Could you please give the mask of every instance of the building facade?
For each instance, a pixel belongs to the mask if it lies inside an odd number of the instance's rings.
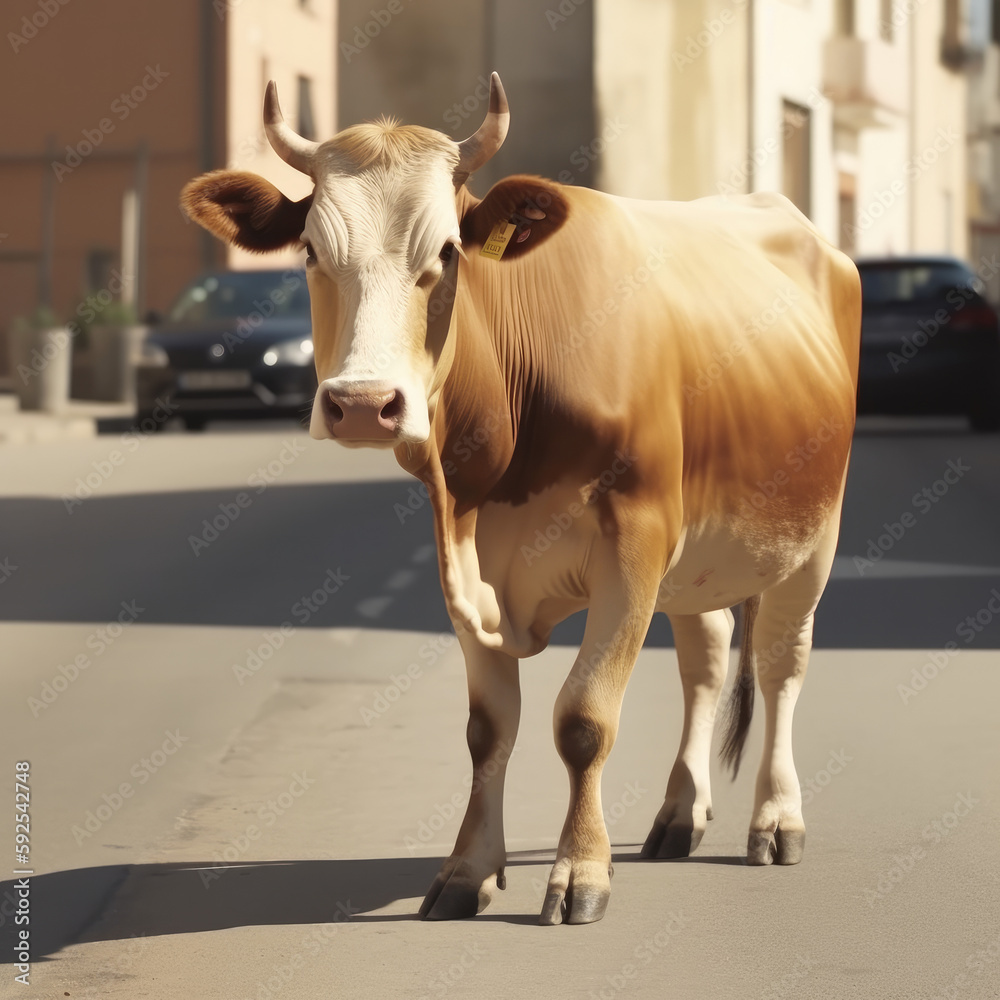
[[[262,140],[261,107],[265,79],[275,77],[288,118],[325,136],[334,132],[336,19],[334,0],[187,0],[138,7],[124,0],[42,5],[22,0],[5,8],[6,43],[11,49],[0,61],[0,85],[9,97],[0,156],[0,287],[0,337],[14,316],[30,315],[39,304],[50,306],[60,319],[73,320],[88,297],[110,294],[133,305],[141,317],[148,310],[164,310],[183,286],[201,271],[212,267],[266,265],[226,248],[184,218],[177,205],[180,188],[197,173],[230,165],[261,172],[294,196],[306,180],[277,159]]]

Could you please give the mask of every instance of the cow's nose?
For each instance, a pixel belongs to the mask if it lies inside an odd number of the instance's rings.
[[[331,433],[334,437],[346,440],[390,440],[396,437],[403,411],[404,403],[402,392],[398,389],[366,389],[353,391],[328,389],[323,396],[325,418]]]

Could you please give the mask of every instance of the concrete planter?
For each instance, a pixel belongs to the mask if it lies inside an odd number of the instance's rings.
[[[15,324],[8,332],[9,365],[10,375],[21,409],[55,413],[65,409],[69,396],[72,350],[72,334],[66,326],[36,327],[25,324]]]
[[[136,379],[135,372],[147,328],[143,325],[95,324],[89,328],[89,346],[88,353],[91,364],[91,382],[92,398],[102,401],[136,403]]]

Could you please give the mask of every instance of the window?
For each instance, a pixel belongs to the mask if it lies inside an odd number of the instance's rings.
[[[95,247],[89,250],[86,257],[86,269],[85,280],[88,293],[107,288],[111,280],[115,256],[113,251],[107,248]]]
[[[835,34],[842,36],[853,36],[855,33],[855,4],[854,0],[836,0],[835,5]]]
[[[312,81],[306,77],[300,75],[297,79],[298,91],[298,119],[296,131],[304,138],[311,140],[316,140],[316,130],[312,98]]]
[[[783,174],[782,191],[806,216],[811,215],[811,125],[810,110],[806,107],[783,100],[783,121],[782,126],[783,148]]]
[[[894,11],[894,5],[893,0],[880,0],[879,36],[884,42],[891,43],[894,41],[894,25],[893,21]]]

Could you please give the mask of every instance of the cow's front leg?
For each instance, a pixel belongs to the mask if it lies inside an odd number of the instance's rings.
[[[503,795],[506,767],[516,739],[520,710],[520,696],[517,659],[499,652],[485,649],[466,634],[461,641],[466,659],[470,705],[467,738],[473,765],[473,777],[467,809],[453,852],[445,862],[420,907],[420,916],[429,919],[454,919],[474,916],[488,905],[496,888],[504,889],[505,846],[503,824]]]
[[[684,695],[684,721],[679,751],[667,782],[664,802],[642,849],[642,858],[674,858],[687,856],[696,849],[712,816],[710,777],[711,744],[718,703],[727,673],[734,618],[729,608],[701,614],[670,616]]]
[[[600,785],[603,767],[616,739],[623,694],[653,613],[658,578],[650,572],[663,565],[595,567],[601,590],[592,593],[583,646],[557,699],[554,714],[554,729],[557,748],[566,766],[570,783],[570,804],[540,916],[541,924],[588,923],[602,919],[610,897],[611,849],[602,810]]]

